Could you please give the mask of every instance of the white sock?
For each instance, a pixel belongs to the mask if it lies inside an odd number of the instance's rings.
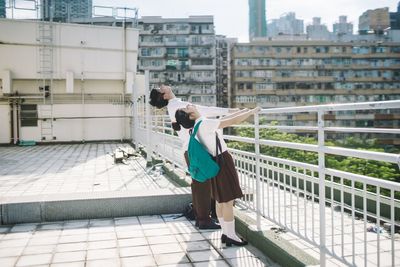
[[[218,217],[218,220],[222,230],[222,234],[225,234],[226,236],[226,231],[224,223],[224,221],[223,217],[219,218],[221,217]]]
[[[236,235],[235,228],[235,221],[233,220],[231,221],[224,221],[224,225],[226,229],[226,235],[230,238],[236,241],[241,242],[242,240]]]

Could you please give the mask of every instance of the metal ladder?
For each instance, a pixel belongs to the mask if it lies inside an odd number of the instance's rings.
[[[37,40],[39,44],[39,67],[38,74],[40,82],[39,88],[43,94],[43,104],[40,109],[41,127],[41,137],[42,141],[50,141],[54,139],[53,130],[53,96],[52,92],[53,88],[53,28],[52,18],[51,14],[48,22],[42,17],[38,24],[38,36]],[[52,8],[50,8],[48,12],[52,12]]]

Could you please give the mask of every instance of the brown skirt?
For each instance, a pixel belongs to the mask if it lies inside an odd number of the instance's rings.
[[[216,177],[211,179],[212,193],[212,198],[219,202],[219,203],[226,202],[239,198],[243,197],[242,191],[240,187],[238,175],[236,170],[232,156],[231,156],[227,150],[218,156],[223,158],[220,164],[220,170]]]

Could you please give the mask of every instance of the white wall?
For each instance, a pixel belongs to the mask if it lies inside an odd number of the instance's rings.
[[[130,28],[87,25],[54,23],[53,33],[54,55],[53,53],[54,67],[54,79],[65,79],[67,71],[72,71],[77,79],[81,79],[82,73],[84,79],[124,79],[125,75],[125,62],[126,64],[126,71],[136,72],[138,41],[139,30]],[[0,71],[6,69],[10,70],[14,79],[34,79],[39,78],[37,72],[39,68],[39,44],[37,40],[37,36],[39,22],[22,20],[0,19],[0,59]]]
[[[131,139],[130,126],[130,118],[123,118],[125,114],[130,115],[130,108],[122,105],[104,104],[88,104],[84,105],[78,104],[57,104],[53,106],[53,116],[55,119],[53,122],[53,136],[56,137],[55,141],[67,141],[110,140]],[[41,141],[41,125],[43,121],[39,119],[37,127],[21,127],[20,140],[30,140]],[[38,105],[38,118],[46,117],[41,111],[43,105]]]
[[[0,102],[0,143],[10,143],[11,141],[11,123],[10,110],[10,106],[7,104],[1,104]]]
[[[110,140],[131,139],[131,107],[118,104],[121,95],[125,93],[125,98],[129,100],[131,84],[136,70],[139,32],[137,29],[88,25],[53,23],[53,73],[53,82],[51,90],[54,100],[51,114],[41,114],[41,105],[38,105],[38,118],[49,117],[57,118],[52,123],[52,135],[46,134],[47,141],[55,137],[55,141]],[[19,96],[34,94],[41,96],[39,89],[42,84],[41,78],[38,73],[40,69],[40,55],[38,38],[39,22],[23,20],[0,19],[0,72],[9,71],[12,78],[12,87],[9,93],[14,93],[18,91]],[[42,124],[49,123],[49,119],[45,122],[39,119],[37,127],[21,127],[19,140],[30,140],[41,141],[44,135]],[[10,112],[0,108],[1,130],[0,143],[7,143],[11,142],[11,136],[5,135],[11,123],[4,121]],[[66,87],[66,78],[68,72],[75,79],[69,83],[70,87],[68,93]],[[43,100],[35,100],[26,98],[24,104],[43,103]],[[83,104],[81,94],[86,94],[88,101]],[[52,98],[48,97],[45,101],[49,105]],[[129,76],[129,84],[125,84],[125,78]]]

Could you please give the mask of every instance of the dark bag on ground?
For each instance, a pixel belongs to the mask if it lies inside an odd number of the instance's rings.
[[[193,205],[194,204],[190,203],[185,207],[184,213],[183,211],[183,216],[184,216],[189,220],[195,220],[195,215]]]

